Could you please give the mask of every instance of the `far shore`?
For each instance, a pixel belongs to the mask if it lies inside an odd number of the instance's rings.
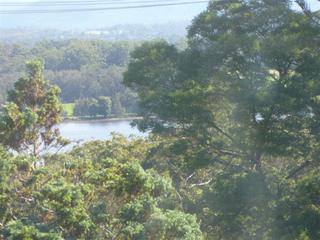
[[[61,122],[105,122],[122,121],[127,121],[140,120],[144,118],[140,116],[128,116],[126,117],[122,117],[104,118],[70,118],[66,118]]]

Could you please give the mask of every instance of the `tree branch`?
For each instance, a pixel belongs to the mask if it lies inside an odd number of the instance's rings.
[[[203,186],[207,185],[211,183],[213,179],[212,179],[208,180],[208,181],[195,184],[193,184],[190,186],[191,188],[199,186]]]
[[[296,176],[297,174],[310,165],[311,165],[312,161],[307,161],[305,162],[290,172],[288,176],[287,175],[286,179],[290,179]]]
[[[314,22],[317,24],[320,24],[320,18],[319,18],[315,16],[314,15],[309,6],[305,0],[295,0],[296,4],[301,8],[302,12]],[[319,1],[320,1],[320,0],[317,0]]]

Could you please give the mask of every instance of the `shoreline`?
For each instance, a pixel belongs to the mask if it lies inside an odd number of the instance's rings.
[[[123,117],[105,118],[66,118],[61,121],[61,123],[70,122],[108,122],[125,121],[141,120],[144,118],[140,116],[138,116],[134,117],[134,116],[130,117]]]

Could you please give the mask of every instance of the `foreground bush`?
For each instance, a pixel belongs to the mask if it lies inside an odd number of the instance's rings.
[[[176,196],[171,185],[170,179],[163,178],[153,170],[145,171],[140,164],[140,160],[146,153],[148,149],[148,144],[142,140],[134,140],[130,142],[121,137],[116,137],[111,141],[89,143],[75,149],[70,153],[57,156],[49,156],[44,161],[44,165],[33,170],[31,166],[34,160],[28,157],[13,157],[1,150],[0,166],[1,176],[0,181],[1,191],[0,196],[1,236],[6,239],[191,239],[202,239],[196,217],[185,213],[176,208],[175,201]],[[170,208],[160,206],[171,206]]]

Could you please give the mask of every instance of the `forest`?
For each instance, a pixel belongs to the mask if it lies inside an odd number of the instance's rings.
[[[30,240],[86,239],[143,240],[320,240],[320,14],[309,9],[305,1],[296,0],[298,9],[293,8],[291,0],[210,0],[206,10],[196,17],[188,28],[186,46],[182,47],[163,40],[147,41],[136,43],[110,43],[102,41],[88,41],[44,42],[31,48],[16,46],[2,47],[0,79],[2,93],[2,109],[0,116],[0,238]],[[149,138],[127,137],[115,134],[107,141],[92,141],[76,146],[70,151],[58,151],[69,144],[69,140],[62,137],[56,126],[62,121],[62,103],[77,102],[79,106],[103,106],[104,115],[112,112],[112,104],[118,100],[127,113],[136,110],[142,118],[132,123],[142,131],[149,132]]]
[[[123,79],[122,75],[129,61],[129,54],[140,42],[109,42],[101,40],[67,40],[65,41],[41,41],[31,47],[17,44],[0,44],[0,78],[0,103],[4,102],[6,98],[6,92],[13,87],[14,82],[21,76],[23,76],[25,71],[25,62],[33,58],[42,59],[45,63],[45,74],[47,79],[53,84],[58,85],[61,90],[60,98],[63,103],[75,103],[79,100],[82,101],[96,99],[100,97],[107,97],[111,98],[113,104],[112,113],[116,115],[123,115],[127,113],[137,113],[138,109],[137,98],[134,92],[125,87],[122,83]],[[89,115],[84,111],[77,112],[81,115]]]

